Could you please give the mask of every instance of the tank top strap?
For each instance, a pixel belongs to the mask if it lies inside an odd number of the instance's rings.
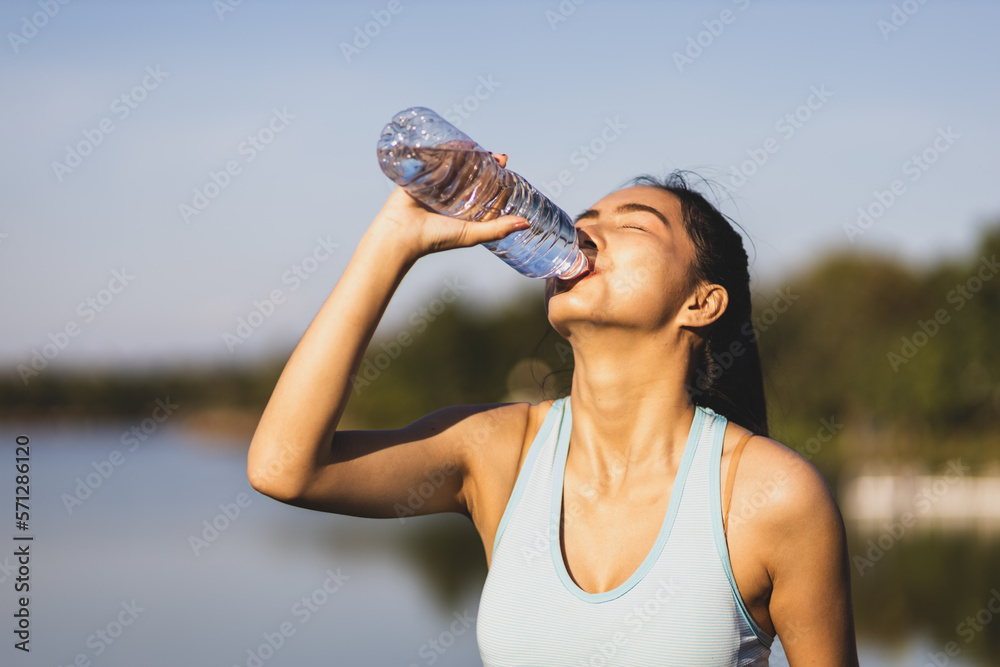
[[[548,488],[548,482],[551,478],[554,465],[554,457],[557,441],[564,435],[565,413],[568,396],[553,401],[531,445],[519,472],[513,489],[502,516],[494,538],[492,553],[495,555],[502,536],[529,484],[543,488]]]
[[[723,519],[723,532],[727,533],[729,511],[737,469],[743,450],[750,438],[754,435],[751,431],[742,436],[732,453],[728,467],[726,484],[723,491],[722,503]]]
[[[743,605],[733,578],[722,528],[720,462],[726,418],[706,408],[697,407],[657,540],[627,581],[609,591],[589,593],[579,588],[568,576],[560,547],[560,517],[565,465],[573,417],[569,397],[553,403],[527,453],[499,527],[477,617],[477,636],[483,667],[510,667],[514,665],[592,664],[595,656],[606,656],[609,664],[646,665],[683,664],[766,666],[772,639],[759,630]]]

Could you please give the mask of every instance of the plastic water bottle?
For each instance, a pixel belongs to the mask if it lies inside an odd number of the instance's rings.
[[[578,247],[575,225],[571,218],[519,175],[501,167],[489,152],[430,109],[414,106],[396,114],[383,130],[377,146],[377,155],[383,172],[415,198],[440,214],[472,221],[486,221],[505,215],[519,215],[528,220],[530,226],[497,241],[482,244],[510,266],[528,277],[569,279],[588,271],[588,260]]]

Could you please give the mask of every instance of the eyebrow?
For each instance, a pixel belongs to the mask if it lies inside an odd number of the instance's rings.
[[[664,225],[670,227],[670,224],[664,215],[654,208],[646,205],[634,202],[627,202],[618,206],[614,211],[616,213],[643,212],[647,212],[653,214],[662,221]],[[575,222],[585,219],[596,218],[599,216],[598,210],[590,209],[581,214],[576,218]]]

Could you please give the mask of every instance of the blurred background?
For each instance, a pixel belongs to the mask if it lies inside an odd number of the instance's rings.
[[[0,6],[3,147],[4,206],[0,215],[0,497],[15,504],[15,441],[30,440],[30,530],[18,531],[11,515],[3,535],[32,534],[30,654],[17,651],[8,629],[0,663],[29,665],[479,665],[474,622],[486,567],[473,526],[457,515],[370,521],[297,510],[256,494],[245,480],[245,456],[250,437],[287,356],[345,267],[362,233],[392,188],[374,159],[376,138],[393,113],[415,104],[437,109],[489,150],[510,154],[510,165],[574,216],[634,176],[688,169],[709,180],[703,188],[746,233],[773,437],[810,458],[836,493],[848,526],[856,621],[863,665],[1000,665],[1000,356],[995,341],[1000,318],[1000,212],[997,126],[1000,6],[984,2],[608,2],[573,0],[492,3],[391,0],[339,2],[79,2],[13,0]],[[406,276],[384,318],[345,416],[345,428],[395,428],[447,404],[555,398],[568,389],[573,357],[545,320],[540,283],[520,276],[479,247],[428,256]],[[0,608],[8,620],[16,609],[14,546],[0,555]]]

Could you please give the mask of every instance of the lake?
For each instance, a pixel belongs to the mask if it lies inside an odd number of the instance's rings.
[[[211,440],[165,423],[143,441],[122,437],[132,423],[96,425],[0,426],[0,494],[10,511],[0,538],[9,545],[0,551],[0,608],[8,620],[1,662],[7,665],[141,667],[218,667],[480,665],[474,624],[485,567],[481,547],[470,523],[456,515],[399,520],[366,520],[307,511],[280,504],[251,490],[245,476],[245,443]],[[951,640],[961,651],[946,664],[964,666],[997,664],[996,629],[987,626],[969,636],[958,629],[964,618],[987,606],[990,588],[998,586],[995,539],[972,535],[929,536],[915,533],[901,538],[854,582],[862,665],[924,665]],[[16,573],[15,547],[30,543],[30,654],[15,650],[12,618],[18,607],[13,585]],[[29,530],[16,531],[13,517],[15,437],[23,432],[31,438]],[[866,536],[851,536],[852,552],[864,552]],[[14,535],[34,537],[31,542],[14,542]],[[786,664],[777,650],[771,664]]]

